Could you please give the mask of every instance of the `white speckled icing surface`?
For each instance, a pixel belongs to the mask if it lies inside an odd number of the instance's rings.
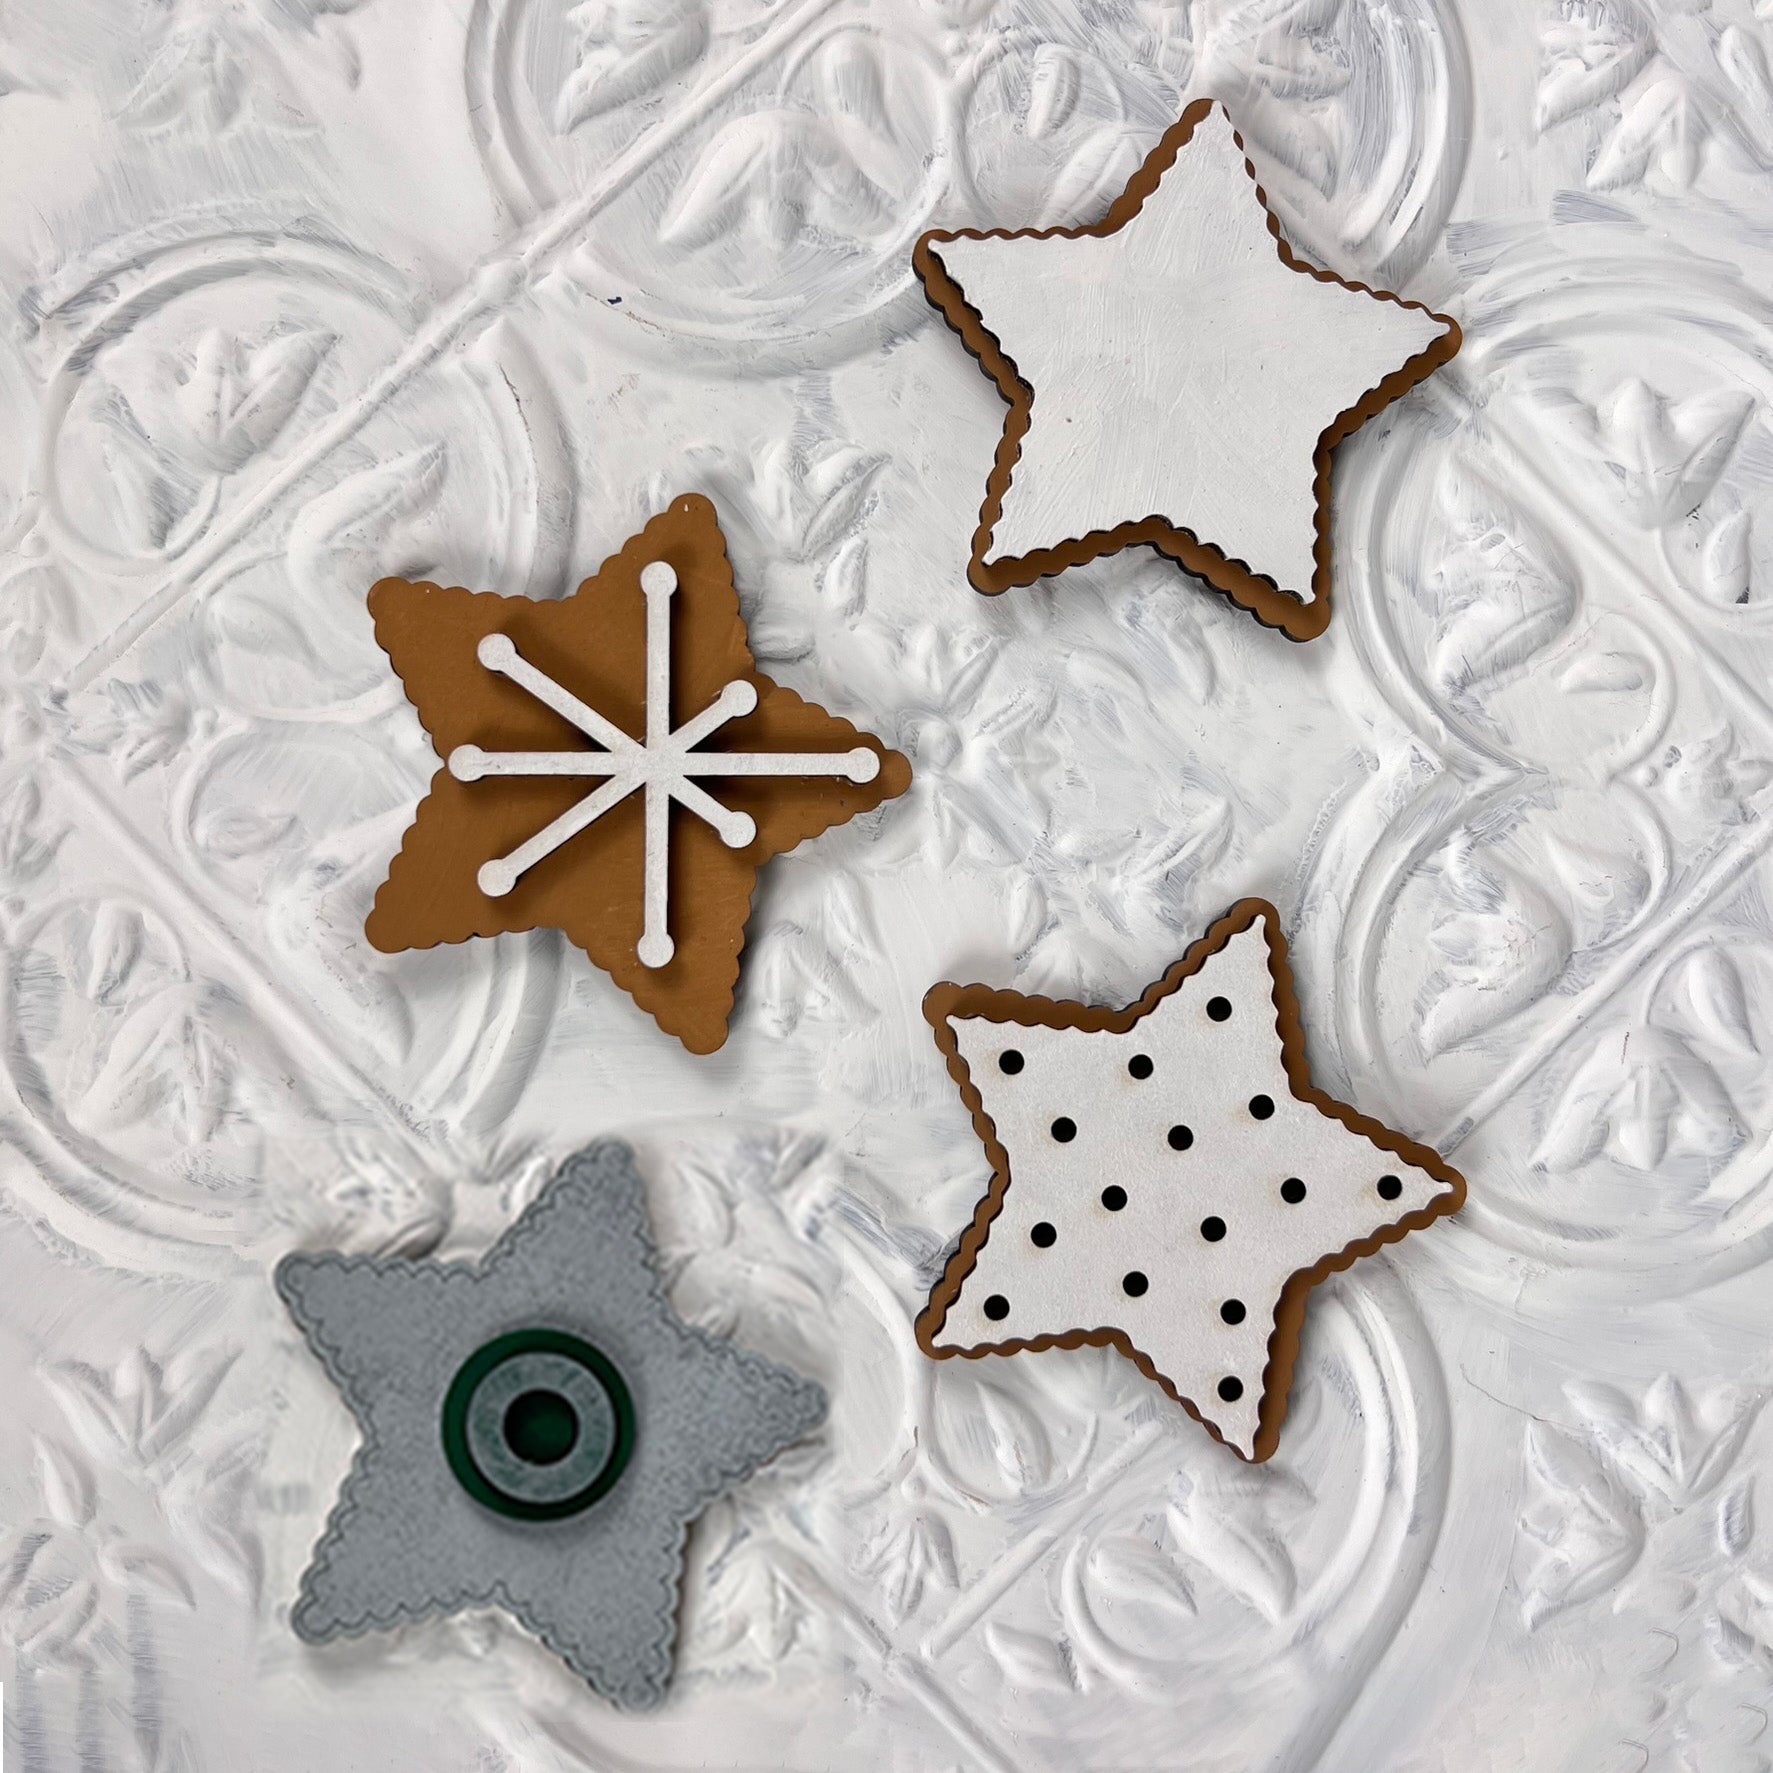
[[[9,1769],[745,1769],[1564,1772],[1763,1767],[1773,1599],[1771,1412],[1773,650],[1773,18],[1764,0],[1107,0],[1087,12],[1027,0],[481,0],[451,8],[378,0],[60,0],[0,20],[0,526],[0,1358],[0,1661]],[[677,1309],[827,1387],[831,1421],[706,1514],[691,1536],[676,1684],[660,1713],[623,1718],[500,1615],[474,1615],[314,1649],[290,1633],[288,1608],[353,1448],[353,1426],[269,1285],[287,1249],[478,1254],[567,1154],[606,1134],[635,1144]],[[1446,1155],[1470,1182],[1465,1212],[1335,1277],[1313,1296],[1279,1454],[1244,1466],[1110,1350],[929,1362],[911,1325],[987,1170],[917,1003],[940,978],[1124,1004],[1246,892],[1280,906],[1317,1082]],[[363,593],[382,574],[559,596],[680,491],[717,501],[761,669],[906,750],[918,775],[907,797],[776,864],[759,891],[731,1041],[697,1060],[546,933],[382,958],[361,937],[370,897],[437,762],[371,637]],[[1330,632],[1296,647],[1138,550],[987,600],[963,576],[1003,402],[916,286],[909,249],[922,230],[1093,220],[1190,98],[1224,97],[1291,238],[1310,259],[1457,317],[1462,353],[1338,451]]]

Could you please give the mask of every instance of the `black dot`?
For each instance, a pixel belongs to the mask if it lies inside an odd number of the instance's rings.
[[[1149,1282],[1144,1273],[1134,1270],[1124,1275],[1121,1283],[1124,1292],[1131,1297],[1141,1297],[1148,1289]]]
[[[568,1399],[557,1392],[544,1388],[523,1392],[508,1406],[501,1425],[508,1448],[523,1463],[540,1466],[554,1465],[567,1456],[579,1438],[579,1418]]]
[[[1126,1206],[1128,1198],[1126,1191],[1119,1185],[1111,1184],[1103,1190],[1100,1198],[1104,1207],[1111,1211],[1118,1212]]]
[[[1245,1306],[1240,1300],[1228,1299],[1220,1306],[1220,1316],[1227,1325],[1241,1324],[1247,1315]]]
[[[999,1321],[1005,1318],[1009,1311],[1009,1304],[1006,1298],[998,1293],[987,1297],[983,1306],[984,1313],[988,1319]]]
[[[1229,1000],[1222,996],[1216,996],[1208,1002],[1207,1013],[1213,1021],[1222,1022],[1230,1018],[1232,1011],[1232,1006]]]
[[[1377,1192],[1383,1200],[1392,1201],[1398,1199],[1402,1191],[1402,1180],[1395,1175],[1386,1175],[1380,1179],[1377,1185]]]
[[[1228,1376],[1220,1380],[1217,1389],[1219,1397],[1227,1403],[1236,1402],[1242,1397],[1244,1388],[1242,1382],[1234,1376]]]
[[[1194,1141],[1191,1129],[1183,1124],[1170,1127],[1167,1135],[1168,1143],[1172,1149],[1180,1151],[1189,1149]]]
[[[1017,1050],[1009,1049],[999,1055],[998,1062],[1000,1070],[1007,1075],[1014,1075],[1022,1071],[1025,1063],[1023,1055]]]
[[[1056,1242],[1056,1228],[1049,1222],[1042,1221],[1035,1224],[1030,1231],[1031,1240],[1038,1248],[1049,1248]]]
[[[1069,1142],[1075,1138],[1077,1130],[1076,1123],[1069,1118],[1063,1116],[1054,1120],[1050,1129],[1052,1137],[1059,1142]]]
[[[1258,1094],[1250,1099],[1248,1106],[1250,1114],[1258,1120],[1266,1120],[1273,1115],[1275,1106],[1273,1100],[1265,1094]]]
[[[1306,1198],[1307,1190],[1306,1185],[1299,1177],[1289,1177],[1281,1185],[1281,1193],[1283,1200],[1290,1204],[1298,1204]]]
[[[1211,1243],[1222,1240],[1226,1234],[1225,1222],[1217,1216],[1209,1216],[1201,1222],[1199,1230],[1203,1238]]]
[[[1143,1080],[1151,1076],[1154,1068],[1152,1059],[1147,1055],[1137,1054],[1128,1061],[1128,1071],[1134,1079]]]

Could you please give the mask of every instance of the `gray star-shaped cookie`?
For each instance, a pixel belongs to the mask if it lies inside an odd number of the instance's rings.
[[[714,1500],[823,1419],[827,1402],[820,1386],[683,1323],[666,1303],[631,1150],[612,1141],[574,1155],[478,1264],[291,1254],[277,1268],[276,1287],[361,1426],[362,1442],[302,1583],[291,1621],[298,1635],[315,1643],[492,1602],[505,1608],[601,1693],[627,1708],[658,1704],[670,1675],[687,1526]]]

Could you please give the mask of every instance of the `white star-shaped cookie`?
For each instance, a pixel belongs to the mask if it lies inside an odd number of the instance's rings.
[[[925,234],[913,258],[930,296],[1011,403],[973,544],[969,578],[979,590],[998,592],[1134,544],[1151,544],[1297,640],[1320,633],[1329,620],[1329,471],[1332,446],[1456,353],[1461,335],[1454,320],[1304,263],[1286,246],[1225,110],[1201,100],[1165,136],[1100,223],[1086,228]]]
[[[1116,1011],[976,986],[937,985],[924,1007],[994,1166],[993,1180],[918,1323],[919,1344],[934,1357],[1094,1344],[1118,1347],[1242,1458],[1262,1461],[1273,1453],[1284,1416],[1306,1295],[1319,1280],[1463,1204],[1464,1180],[1434,1153],[1311,1087],[1277,912],[1263,900],[1243,900],[1132,1006]]]

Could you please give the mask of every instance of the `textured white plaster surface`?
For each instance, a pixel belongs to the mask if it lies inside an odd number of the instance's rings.
[[[0,1087],[0,1666],[12,1769],[687,1768],[1386,1770],[1763,1769],[1773,1556],[1766,1535],[1773,1229],[1773,694],[1773,20],[1765,0],[1114,0],[1080,13],[1030,0],[473,0],[27,0],[0,20]],[[606,1132],[637,1144],[678,1308],[827,1384],[832,1421],[704,1519],[692,1537],[677,1689],[661,1715],[621,1719],[506,1621],[476,1616],[315,1652],[291,1636],[286,1611],[352,1446],[349,1420],[268,1285],[287,1248],[478,1252],[567,1152]],[[1313,1071],[1327,1090],[1439,1148],[1470,1178],[1466,1212],[1335,1279],[1315,1296],[1280,1454],[1244,1467],[1109,1351],[932,1364],[914,1350],[911,1319],[985,1180],[983,1156],[916,1005],[942,977],[1125,1003],[1242,893],[1275,900],[1291,935]],[[911,794],[772,867],[761,886],[732,1040],[712,1059],[687,1056],[549,934],[382,958],[360,934],[371,893],[436,762],[371,637],[362,594],[383,573],[558,596],[679,491],[720,504],[761,667],[908,751]],[[989,601],[965,588],[964,561],[1003,407],[909,273],[921,230],[1093,218],[1190,97],[1223,96],[1300,251],[1459,318],[1464,352],[1341,449],[1333,520],[1336,621],[1299,648],[1137,552]]]

